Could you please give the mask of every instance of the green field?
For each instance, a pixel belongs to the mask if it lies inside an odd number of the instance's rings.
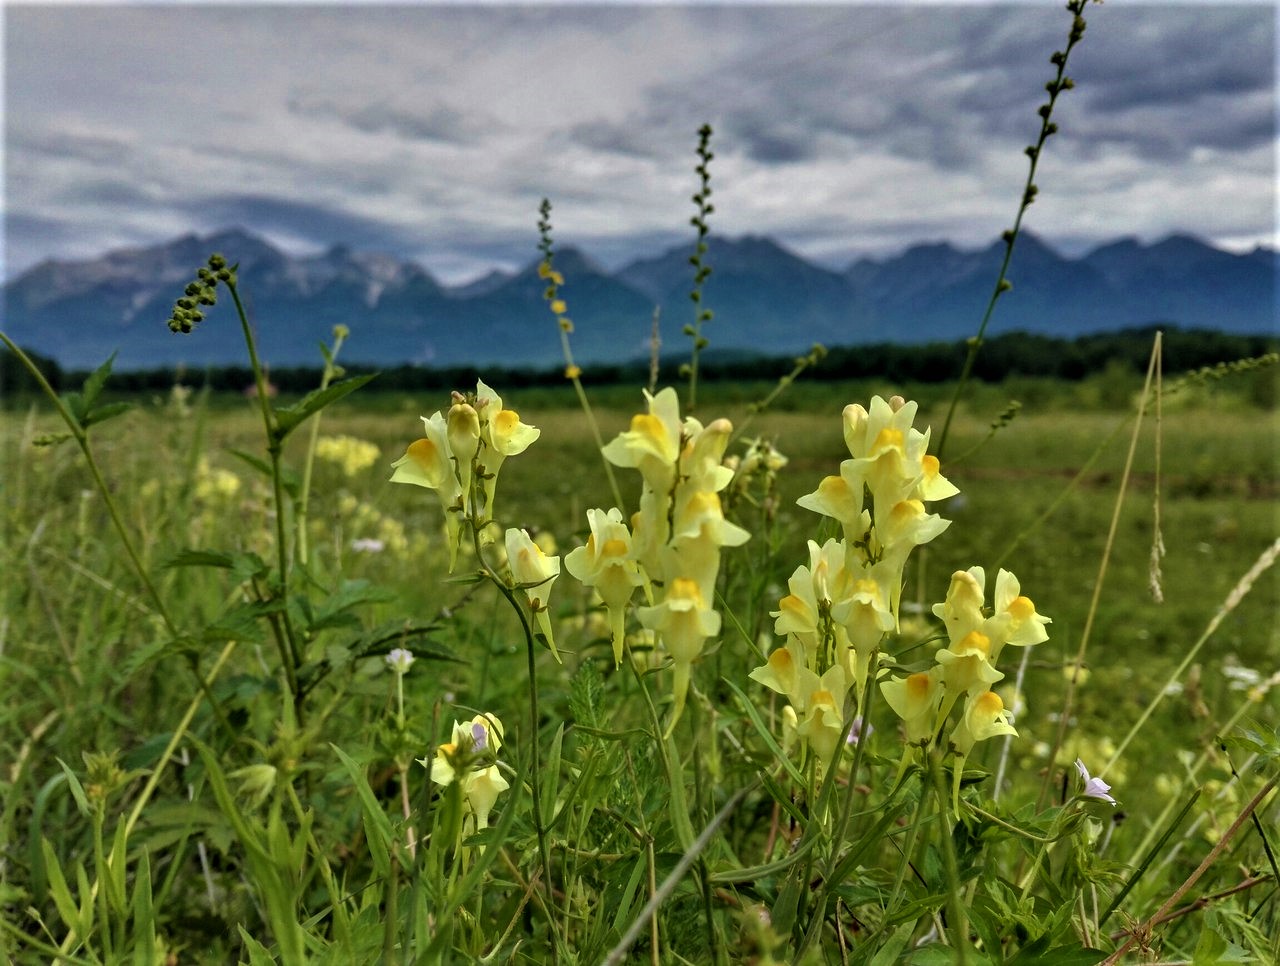
[[[276,512],[257,403],[228,397],[150,397],[92,432],[93,452],[155,597],[123,551],[102,496],[74,443],[35,445],[63,428],[46,403],[0,414],[5,519],[0,734],[4,750],[4,951],[17,962],[45,962],[56,950],[107,963],[152,947],[198,962],[290,960],[304,945],[321,962],[508,953],[543,962],[553,947],[599,960],[682,852],[679,822],[663,817],[683,800],[695,831],[770,758],[729,685],[752,697],[762,721],[775,721],[781,703],[747,676],[777,642],[770,617],[809,541],[837,536],[836,526],[794,503],[847,458],[840,409],[893,386],[800,384],[774,411],[748,416],[759,386],[708,385],[697,415],[729,417],[746,438],[768,439],[788,460],[770,491],[723,501],[753,538],[724,552],[719,594],[728,617],[695,666],[693,698],[675,736],[687,785],[678,799],[644,748],[655,739],[632,675],[615,671],[588,592],[562,572],[550,604],[563,666],[542,649],[531,659],[516,616],[490,584],[449,580],[440,503],[423,487],[389,485],[390,467],[448,398],[360,392],[323,412],[308,506],[306,563],[293,562],[289,616],[305,632],[294,702],[277,653],[281,610],[273,607]],[[980,386],[959,411],[942,465],[962,494],[935,507],[953,524],[913,558],[904,580],[901,628],[884,646],[904,666],[923,659],[939,634],[929,606],[944,599],[951,572],[976,565],[1013,570],[1049,624],[1049,640],[1028,655],[1021,697],[1002,691],[1017,724],[998,797],[1007,821],[1043,831],[1032,802],[1060,803],[1077,755],[1097,773],[1149,705],[1152,715],[1106,774],[1124,817],[1106,823],[1106,862],[1046,858],[1041,881],[991,824],[988,864],[956,872],[971,891],[1006,879],[1053,903],[1052,877],[1082,875],[1081,948],[1114,948],[1119,917],[1099,933],[1086,925],[1196,787],[1202,793],[1120,909],[1135,921],[1151,913],[1220,838],[1260,779],[1230,780],[1230,766],[1252,763],[1246,750],[1223,756],[1216,743],[1229,723],[1256,721],[1265,735],[1279,721],[1280,574],[1265,571],[1161,699],[1173,673],[1242,577],[1276,539],[1278,412],[1253,405],[1228,382],[1170,397],[1160,423],[1143,423],[1062,749],[1050,760],[1071,667],[1086,629],[1134,423],[1130,408],[1109,405],[1097,383]],[[564,801],[569,820],[550,830],[553,855],[540,861],[524,797],[498,800],[500,861],[488,854],[485,899],[468,900],[442,933],[435,915],[475,853],[366,843],[381,823],[412,842],[449,802],[418,764],[455,720],[486,710],[506,722],[515,785],[529,763],[529,665],[537,663],[542,791]],[[542,438],[502,467],[497,522],[551,537],[560,557],[585,541],[587,509],[614,505],[602,458],[571,392],[532,390],[503,397]],[[699,888],[687,882],[670,896],[658,943],[666,956],[696,959],[710,929],[728,957],[769,946],[741,916],[761,902],[779,920],[789,877],[782,872],[718,880],[707,872],[778,860],[779,803],[756,787],[714,840]],[[1204,896],[1262,875],[1257,896],[1172,921],[1159,940],[1172,952],[1219,940],[1266,952],[1275,891],[1253,832],[1195,891]],[[875,921],[894,877],[864,872],[881,892],[844,884],[820,945],[828,962],[864,929],[883,943],[903,928]],[[900,754],[894,719],[880,703],[863,765],[889,781]],[[611,440],[643,406],[638,390],[601,393],[600,435]],[[401,717],[384,661],[398,626],[421,663],[405,677]],[[1035,946],[1029,939],[984,934],[981,897],[973,913],[985,962]],[[310,443],[307,424],[285,448],[284,493],[296,492]],[[978,745],[971,763],[988,771],[975,799],[989,809],[1001,740]],[[916,428],[932,425],[936,450],[948,387],[925,388]],[[1163,541],[1162,603],[1153,601],[1149,562],[1157,513]],[[924,904],[946,850],[925,851],[934,871],[897,887]],[[579,891],[598,890],[617,913],[608,923],[594,923]],[[225,567],[167,566],[189,549],[225,555]],[[1016,397],[1026,401],[1017,418],[988,441],[989,424]],[[626,507],[640,491],[634,471],[616,470]],[[152,787],[144,785],[173,735],[184,735]],[[286,522],[297,555],[298,501],[286,498]],[[277,777],[253,794],[253,769],[268,763]],[[646,678],[663,712],[667,670]],[[558,886],[522,912],[548,870]],[[216,716],[197,692],[197,676],[209,675]],[[871,849],[891,869],[900,845]],[[464,549],[456,574],[473,573],[476,559]],[[246,574],[245,553],[264,561],[260,574]],[[1005,687],[1015,680],[1016,658],[1004,658]],[[802,788],[785,809],[809,808]],[[1127,401],[1137,385],[1108,389]],[[658,948],[642,937],[634,956]],[[656,666],[641,645],[634,660]],[[301,934],[281,935],[290,916]]]

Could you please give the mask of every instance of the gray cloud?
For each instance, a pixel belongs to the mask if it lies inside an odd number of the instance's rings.
[[[227,225],[250,226],[264,232],[287,237],[318,247],[324,247],[338,240],[357,249],[389,249],[401,251],[413,244],[398,225],[325,205],[262,195],[244,194],[237,195],[224,194],[193,198],[188,204],[189,213],[210,228]]]
[[[460,145],[475,145],[485,134],[493,132],[494,121],[440,103],[416,105],[406,110],[385,102],[342,105],[333,100],[308,98],[304,96],[290,99],[286,107],[291,113],[311,119],[332,119],[365,133],[389,132],[406,139],[436,141]]]
[[[50,255],[157,240],[234,221],[307,247],[339,242],[420,257],[441,274],[464,275],[528,260],[538,198],[554,198],[559,237],[615,264],[687,229],[697,127],[714,124],[715,232],[771,234],[798,250],[837,263],[923,239],[990,240],[1011,217],[1026,169],[1022,148],[1036,136],[1051,52],[1064,44],[1070,20],[1060,5],[898,5],[253,6],[11,7],[6,28],[7,261],[10,272]],[[1270,6],[1089,6],[1090,26],[1070,65],[1079,86],[1059,100],[1060,131],[1042,162],[1044,190],[1031,221],[1049,240],[1190,230],[1232,242],[1275,237],[1276,25]]]

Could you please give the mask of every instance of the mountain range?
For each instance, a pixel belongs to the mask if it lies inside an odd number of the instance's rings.
[[[244,345],[230,300],[223,295],[191,336],[172,335],[165,324],[174,302],[199,266],[216,250],[239,266],[239,286],[264,359],[277,366],[320,365],[317,343],[330,341],[333,326],[342,322],[352,330],[342,360],[372,364],[548,366],[562,361],[558,327],[545,302],[535,260],[517,272],[496,271],[464,286],[444,286],[419,264],[336,245],[318,256],[292,257],[247,230],[234,228],[203,237],[189,234],[157,246],[116,250],[87,261],[44,261],[3,286],[3,329],[15,341],[72,369],[93,367],[117,350],[117,369],[244,364]],[[767,237],[747,236],[735,239],[712,237],[704,261],[713,268],[702,295],[715,317],[703,327],[712,347],[778,355],[806,351],[811,344],[918,343],[964,339],[976,330],[1005,252],[1002,241],[975,252],[943,243],[919,244],[894,257],[857,260],[841,271],[815,265]],[[1073,258],[1060,254],[1030,233],[1019,237],[1009,273],[1014,288],[997,305],[991,332],[1024,331],[1067,337],[1157,323],[1248,334],[1280,332],[1276,251],[1261,247],[1244,255],[1222,251],[1188,235],[1173,235],[1150,245],[1125,237]],[[582,252],[564,247],[554,258],[574,328],[571,346],[579,363],[627,361],[647,355],[657,306],[664,352],[686,352],[685,325],[693,320],[691,246],[684,246],[607,271]]]

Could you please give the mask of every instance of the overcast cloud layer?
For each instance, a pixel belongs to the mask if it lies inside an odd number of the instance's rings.
[[[795,250],[833,266],[932,239],[972,246],[988,244],[1014,217],[1054,51],[1064,45],[1070,18],[1057,2],[1012,6],[829,5],[825,6],[7,6],[5,29],[6,271],[13,275],[44,258],[92,257],[113,246],[156,243],[181,233],[244,225],[299,253],[340,242],[417,259],[444,280],[457,281],[534,257],[538,199],[551,197],[558,242],[579,246],[609,266],[692,237],[695,131],[706,120],[715,127],[713,232],[769,234]],[[1086,10],[1089,27],[1069,66],[1078,87],[1062,96],[1027,226],[1067,252],[1123,234],[1151,240],[1182,230],[1235,250],[1276,241],[1276,11],[1270,4],[1134,6],[1115,0]]]

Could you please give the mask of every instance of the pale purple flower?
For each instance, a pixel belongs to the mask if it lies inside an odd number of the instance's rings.
[[[1116,799],[1109,794],[1111,786],[1099,777],[1092,777],[1081,759],[1078,758],[1075,763],[1076,768],[1085,784],[1082,793],[1085,797],[1100,799],[1113,805],[1117,804]]]
[[[854,719],[851,725],[848,735],[846,739],[846,743],[853,746],[857,746],[864,735],[868,737],[875,731],[874,727],[869,723],[865,722],[863,717],[859,716]]]
[[[476,721],[472,726],[473,747],[477,751],[483,751],[487,747],[488,741],[488,730],[483,723]]]
[[[390,669],[398,675],[405,675],[416,658],[410,650],[403,648],[395,648],[385,656],[385,660]]]

